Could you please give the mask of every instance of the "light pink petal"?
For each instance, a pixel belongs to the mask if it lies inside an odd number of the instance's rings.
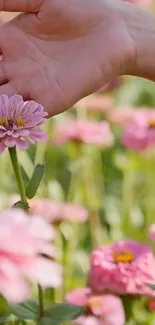
[[[4,142],[0,142],[0,155],[4,152],[5,148],[5,146]]]
[[[23,149],[27,149],[28,147],[28,142],[19,138],[16,140],[16,144],[18,148]]]
[[[26,282],[20,277],[17,279],[11,279],[0,276],[0,290],[1,292],[8,301],[12,303],[20,303],[24,301],[28,298],[29,288]]]
[[[50,287],[55,288],[61,285],[62,279],[62,270],[60,265],[54,262],[44,258],[40,257],[39,257],[35,259],[34,259],[32,263],[29,264],[29,263],[24,266],[25,274],[27,274],[32,280],[36,280],[39,283],[44,287]]]
[[[67,303],[79,306],[84,307],[87,305],[88,301],[89,298],[92,292],[90,288],[80,288],[76,289],[72,291],[67,293],[65,297],[65,299]]]
[[[11,117],[13,119],[17,117],[17,118],[19,117],[18,113],[19,115],[20,110],[24,103],[22,96],[18,95],[14,94],[16,95],[11,96],[9,99],[9,117]]]
[[[42,130],[38,129],[34,130],[36,129],[32,130],[31,129],[29,137],[31,140],[38,141],[47,141],[48,137],[47,134]]]
[[[7,136],[5,140],[4,141],[6,146],[8,147],[12,147],[16,146],[16,140],[12,137]]]
[[[1,95],[0,98],[0,119],[6,116],[7,114],[8,116],[9,106],[9,99],[7,95]]]

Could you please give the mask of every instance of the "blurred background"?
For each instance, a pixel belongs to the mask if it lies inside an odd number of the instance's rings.
[[[19,151],[18,154],[22,169],[25,185],[33,172],[34,166],[38,163],[45,163],[45,175],[36,198],[30,202],[31,211],[40,214],[52,223],[57,229],[57,236],[55,244],[58,249],[58,261],[64,266],[63,287],[55,290],[46,290],[46,300],[62,301],[67,291],[77,288],[86,286],[90,263],[90,256],[93,249],[101,245],[110,244],[118,240],[125,239],[137,240],[153,247],[148,235],[148,229],[155,219],[155,84],[149,81],[138,78],[127,77],[118,77],[96,93],[80,101],[67,112],[46,121],[45,129],[49,136],[48,142],[31,147],[28,151]],[[0,209],[9,206],[18,200],[16,184],[8,154],[6,151],[0,158]],[[132,319],[125,324],[150,324],[155,325],[155,302],[150,305],[148,298],[144,301],[139,299]],[[155,4],[148,0],[131,0],[137,5],[143,6],[148,10],[154,11]],[[14,16],[9,13],[5,14],[1,13],[2,18],[6,21]]]

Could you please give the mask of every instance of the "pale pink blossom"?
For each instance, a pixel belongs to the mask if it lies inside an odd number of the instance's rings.
[[[112,97],[111,97],[107,95],[92,95],[87,97],[86,97],[79,101],[75,106],[78,110],[79,109],[83,110],[82,109],[86,108],[88,112],[94,112],[107,113],[113,106],[113,102]]]
[[[92,253],[91,262],[91,267],[89,277],[89,285],[97,292],[101,293],[106,290],[116,293],[121,294],[147,295],[154,296],[154,291],[149,288],[146,283],[155,283],[155,258],[152,251],[151,247],[142,244],[135,241],[119,241],[111,245],[105,245],[97,249]]]
[[[136,110],[138,111],[134,113],[134,119],[126,125],[122,139],[123,144],[127,147],[133,149],[133,150],[142,151],[148,148],[153,147],[155,146],[155,109],[143,109],[141,110]]]
[[[27,299],[30,290],[28,281],[35,281],[46,287],[58,287],[61,283],[61,267],[53,261],[43,256],[54,257],[56,252],[50,241],[55,238],[55,231],[45,220],[37,216],[30,216],[20,209],[12,209],[8,210],[4,210],[0,215],[0,293],[8,300],[14,303],[20,302]]]
[[[105,121],[101,122],[96,122],[85,120],[73,120],[69,121],[64,122],[66,123],[57,124],[53,132],[54,140],[55,143],[59,145],[68,142],[82,143],[93,144],[103,147],[108,147],[112,145],[114,140],[114,138],[109,126],[108,122]]]
[[[121,107],[117,108],[117,107],[115,108],[109,112],[108,111],[107,117],[109,121],[115,124],[123,127],[131,121],[134,120],[134,116],[136,111],[137,110],[131,107]]]
[[[5,149],[7,147],[11,148],[16,146],[22,149],[27,149],[29,141],[33,143],[43,141],[47,139],[45,132],[39,128],[44,122],[47,115],[43,107],[39,104],[31,100],[26,102],[24,102],[22,97],[18,95],[14,95],[9,98],[7,95],[1,95],[0,98],[0,153],[2,153]]]
[[[79,306],[85,307],[85,310],[84,315],[80,316],[74,323],[80,325],[125,325],[125,317],[123,307],[121,300],[117,297],[111,294],[97,295],[92,292],[90,288],[82,288],[80,289],[74,289],[76,290],[70,292],[66,295],[66,299],[67,303]]]
[[[149,236],[150,240],[154,242],[155,240],[155,224],[152,224],[149,229]]]
[[[35,199],[31,201],[30,213],[34,214],[38,214],[40,215],[50,222],[60,222],[64,220],[70,221],[73,222],[78,222],[82,223],[86,221],[88,218],[88,211],[83,207],[77,204],[65,202],[53,202],[52,200],[46,199]]]

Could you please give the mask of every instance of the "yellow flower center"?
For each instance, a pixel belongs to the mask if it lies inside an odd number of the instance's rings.
[[[25,124],[23,119],[18,119],[17,121],[17,125],[20,126],[24,126],[24,124]]]
[[[116,251],[112,253],[113,258],[116,263],[128,263],[132,262],[134,257],[133,253],[129,250],[125,249],[121,249],[123,250]]]
[[[155,118],[150,118],[148,121],[148,126],[151,128],[155,128]]]
[[[21,118],[20,118],[15,121],[14,122],[11,118],[7,117],[3,117],[5,118],[1,118],[0,121],[0,125],[7,127],[13,127],[13,126],[15,123],[18,127],[21,126],[23,127],[25,124],[24,120]]]
[[[88,301],[88,305],[87,303],[88,308],[92,309],[93,308],[99,308],[101,305],[100,299],[97,297],[91,297]]]
[[[6,118],[1,118],[0,121],[0,125],[6,125],[8,121],[9,120],[5,117]]]

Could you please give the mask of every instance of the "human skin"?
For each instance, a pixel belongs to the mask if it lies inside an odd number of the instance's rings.
[[[85,96],[97,90],[117,76],[126,74],[139,76],[155,80],[155,19],[153,15],[129,3],[117,0],[29,0],[0,0],[0,11],[24,12],[12,20],[0,27],[0,47],[3,58],[0,64],[0,94],[4,94],[11,95],[16,93],[20,94],[26,99],[32,99],[42,104],[48,112],[50,117],[67,109],[80,99]]]

